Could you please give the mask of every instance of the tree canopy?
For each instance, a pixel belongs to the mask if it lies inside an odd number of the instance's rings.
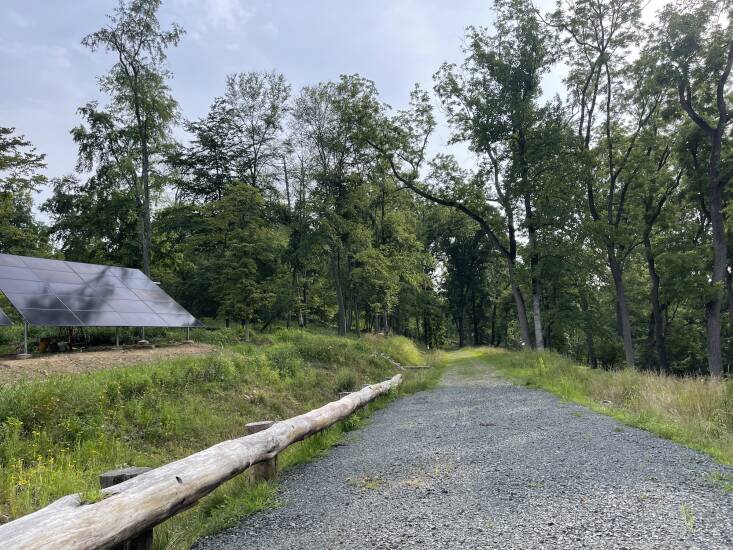
[[[0,128],[0,251],[56,255],[67,259],[140,266],[197,315],[266,330],[277,324],[328,325],[344,335],[383,330],[413,336],[429,346],[482,344],[555,349],[597,367],[631,366],[667,372],[725,374],[733,361],[733,315],[731,189],[732,165],[730,72],[733,64],[733,3],[729,0],[678,0],[665,6],[651,23],[642,22],[640,4],[633,0],[560,0],[550,13],[542,13],[528,0],[494,0],[492,27],[467,27],[461,62],[437,66],[432,91],[416,85],[400,110],[384,103],[376,83],[354,73],[296,88],[278,71],[244,71],[228,76],[203,116],[183,121],[171,88],[165,55],[171,47],[189,47],[179,26],[162,29],[158,17],[160,0],[122,0],[105,25],[81,41],[89,49],[113,54],[113,65],[98,81],[109,103],[88,102],[79,109],[79,125],[70,132],[78,148],[77,172],[50,181],[52,196],[40,207],[49,218],[47,226],[34,218],[32,195],[45,182],[44,159],[15,129]],[[473,157],[463,164],[435,142],[439,108],[445,116],[452,144],[465,144]],[[561,92],[550,98],[542,87],[561,63],[568,69]]]

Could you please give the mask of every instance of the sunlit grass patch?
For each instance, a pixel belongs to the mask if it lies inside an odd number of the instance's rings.
[[[400,372],[406,377],[402,388],[323,432],[294,445],[280,456],[280,466],[285,469],[316,458],[343,438],[344,434],[362,425],[370,411],[386,405],[395,395],[433,387],[440,376],[440,367],[414,371],[399,371],[382,356],[386,353],[399,362],[437,363],[435,355],[424,353],[410,341],[401,337],[357,339],[285,329],[269,336],[258,336],[257,343],[228,345],[221,351],[208,356],[177,358],[149,364],[71,375],[53,375],[45,379],[0,387],[0,523],[45,506],[60,497],[71,493],[98,494],[98,474],[127,465],[156,467],[227,439],[241,437],[247,422],[266,419],[280,420],[311,410],[337,398],[340,391],[354,391],[369,383],[380,382]],[[277,483],[252,485],[245,474],[223,485],[194,508],[156,528],[156,548],[187,548],[195,538],[222,529],[245,515],[277,504]]]
[[[726,492],[730,493],[733,492],[733,474],[722,472],[717,471],[708,473],[704,476],[706,481],[711,485],[719,488]]]

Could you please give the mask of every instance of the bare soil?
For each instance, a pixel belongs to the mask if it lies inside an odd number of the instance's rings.
[[[157,347],[150,349],[131,347],[126,347],[120,350],[111,349],[52,354],[28,359],[18,359],[14,357],[0,357],[0,384],[10,384],[33,379],[43,378],[56,374],[81,373],[133,365],[179,357],[206,355],[214,352],[216,347],[204,344],[186,344],[171,346]]]

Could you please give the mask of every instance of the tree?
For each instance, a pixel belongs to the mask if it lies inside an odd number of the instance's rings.
[[[57,247],[67,260],[95,263],[113,263],[119,265],[134,265],[139,257],[139,243],[136,237],[136,228],[139,228],[134,200],[127,189],[118,189],[118,179],[111,177],[105,177],[100,173],[83,182],[73,174],[51,180],[53,195],[42,204],[41,210],[49,214],[52,220],[49,229]]]
[[[15,135],[15,128],[0,127],[0,252],[19,254],[37,253],[45,248],[47,244],[42,227],[34,218],[32,210],[32,195],[47,179],[39,172],[45,168],[45,156],[36,152],[30,142],[20,135]]]
[[[84,38],[81,44],[93,51],[102,50],[113,54],[116,60],[109,72],[99,79],[100,89],[111,96],[112,102],[106,115],[108,119],[106,126],[109,133],[125,133],[128,147],[120,153],[128,164],[126,182],[133,190],[139,219],[140,244],[143,272],[150,275],[150,252],[152,235],[151,218],[151,172],[154,159],[167,140],[170,126],[176,116],[176,102],[171,96],[167,83],[170,73],[166,67],[166,49],[177,45],[184,30],[175,24],[168,30],[161,30],[157,15],[162,0],[120,0],[118,6],[108,18],[109,24]],[[75,138],[81,148],[94,146],[91,142],[99,142],[99,136],[88,136],[84,127],[75,129]],[[96,109],[88,106],[82,109],[88,112]]]
[[[542,75],[550,63],[546,39],[542,33],[536,13],[531,4],[517,0],[495,1],[497,17],[494,34],[485,29],[469,28],[467,32],[466,60],[460,68],[446,63],[436,75],[436,89],[455,131],[453,141],[467,141],[486,168],[469,181],[471,185],[456,186],[455,171],[450,168],[451,162],[439,161],[433,165],[438,187],[433,191],[415,186],[427,141],[435,123],[430,112],[429,98],[418,90],[412,94],[412,112],[398,116],[392,125],[397,129],[392,133],[402,142],[400,154],[389,155],[396,177],[421,195],[436,203],[456,208],[479,223],[492,245],[505,259],[522,341],[526,345],[532,344],[525,299],[518,278],[518,235],[522,228],[527,230],[534,330],[534,344],[541,350],[544,346],[542,319],[538,212],[534,203],[536,191],[542,186],[531,179],[532,163],[542,163],[543,148],[529,142],[539,135],[535,130],[542,116],[537,103]]]
[[[680,105],[692,122],[702,131],[708,144],[706,210],[711,224],[712,240],[712,265],[710,282],[711,288],[705,308],[708,365],[711,375],[720,377],[723,368],[721,338],[721,310],[724,299],[729,269],[724,207],[725,190],[733,175],[730,165],[731,159],[728,151],[727,128],[733,117],[726,88],[733,65],[733,3],[727,0],[702,0],[693,2],[683,1],[666,6],[661,14],[659,27],[661,42],[658,48],[669,68],[672,82],[676,87]]]
[[[232,75],[227,78],[226,94],[223,99],[229,122],[230,139],[235,140],[234,152],[238,154],[237,170],[240,180],[254,187],[265,190],[272,187],[272,173],[280,164],[282,157],[280,138],[284,118],[288,111],[288,102],[291,90],[282,74],[249,72]]]
[[[186,121],[183,126],[193,137],[190,145],[177,149],[169,159],[171,165],[183,174],[177,185],[183,197],[205,202],[222,199],[228,187],[236,182],[244,182],[255,187],[272,198],[275,192],[275,181],[279,173],[283,157],[283,125],[289,110],[290,87],[282,74],[251,72],[227,76],[225,94],[215,99],[206,116],[194,121]]]
[[[167,160],[173,169],[181,174],[175,183],[179,199],[205,203],[222,199],[229,186],[239,179],[234,169],[237,152],[229,145],[234,136],[229,120],[228,108],[222,98],[216,98],[205,116],[195,121],[187,121],[183,123],[184,129],[193,136],[189,145],[175,148]]]
[[[369,179],[368,174],[373,167],[374,155],[363,135],[363,129],[381,110],[374,83],[357,75],[344,76],[337,82],[330,82],[304,88],[295,100],[294,117],[299,142],[308,149],[308,166],[315,184],[310,197],[317,219],[314,232],[329,260],[329,271],[336,299],[338,333],[345,334],[348,328],[347,310],[350,306],[348,278],[357,252],[368,247],[368,232],[362,231],[363,219],[360,213],[362,201],[362,184]]]
[[[483,287],[481,283],[486,283],[484,271],[493,253],[479,226],[465,215],[448,209],[436,209],[431,218],[428,230],[431,242],[431,252],[442,265],[444,272],[442,283],[442,288],[452,312],[452,316],[457,329],[459,348],[466,344],[467,318],[473,322],[473,344],[478,346],[481,340],[479,327],[482,321],[484,304],[487,300],[488,287]]]
[[[585,181],[591,229],[604,246],[616,294],[617,321],[627,364],[634,366],[635,360],[631,316],[623,274],[623,264],[631,249],[631,244],[624,234],[626,200],[634,177],[628,161],[637,144],[638,135],[659,106],[659,95],[652,93],[639,82],[627,79],[629,50],[639,42],[641,7],[636,0],[573,0],[566,2],[560,1],[550,23],[562,32],[563,48],[570,70],[566,81],[577,111],[577,132],[579,148],[586,156],[589,165]],[[598,110],[602,111],[603,120],[600,130],[597,124]]]
[[[529,173],[528,136],[536,120],[541,77],[549,65],[546,38],[540,31],[539,21],[531,4],[520,0],[495,1],[496,17],[494,34],[485,29],[468,28],[466,59],[460,71],[452,65],[444,65],[437,75],[436,90],[456,131],[454,141],[467,140],[474,152],[488,160],[494,173],[497,201],[503,208],[507,226],[507,243],[499,247],[506,259],[511,282],[515,280],[516,262],[516,201],[521,201],[529,243],[529,257],[535,344],[538,349],[544,348],[541,308],[541,296],[536,216]],[[531,343],[523,298],[517,282],[512,282],[524,340]],[[508,163],[499,184],[502,158]]]

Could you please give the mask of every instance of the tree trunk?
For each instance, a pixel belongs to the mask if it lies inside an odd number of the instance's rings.
[[[301,308],[300,312],[302,316],[302,328],[306,327],[308,323],[307,308],[307,288],[306,284],[303,284],[303,288],[302,292],[303,296],[302,308]]]
[[[729,322],[731,326],[731,332],[733,332],[733,275],[728,271],[727,278],[727,288],[728,302],[729,318]]]
[[[524,197],[526,221],[528,228],[530,255],[530,270],[531,276],[532,298],[533,320],[535,340],[535,346],[539,351],[544,350],[544,338],[542,321],[541,316],[541,292],[539,278],[537,272],[539,265],[539,255],[537,249],[537,231],[535,226],[530,197],[527,192]],[[522,178],[527,180],[526,172]],[[526,180],[524,185],[528,185]]]
[[[708,347],[708,359],[710,375],[716,377],[722,376],[721,315],[721,309],[723,298],[727,267],[727,249],[722,211],[723,207],[722,190],[718,183],[717,160],[714,164],[712,157],[720,157],[720,144],[717,149],[711,156],[709,195],[711,225],[713,237],[713,264],[711,284],[713,288],[711,299],[706,305],[706,323]]]
[[[284,155],[282,158],[283,171],[285,187],[288,212],[290,213],[292,211],[291,200],[291,194],[290,190],[289,175],[287,165],[286,157]]]
[[[516,282],[513,260],[507,258],[507,264],[512,294],[514,299],[517,313],[517,317],[519,325],[521,339],[524,346],[531,347],[532,343],[524,298],[519,287]]]
[[[584,330],[586,338],[586,343],[589,365],[593,368],[598,368],[598,362],[594,347],[594,339],[591,314],[586,295],[585,289],[582,289],[579,294],[580,298],[580,305],[584,318]]]
[[[141,101],[139,97],[137,88],[133,86],[134,105],[134,109],[137,126],[138,136],[140,141],[142,193],[141,199],[142,203],[142,238],[141,242],[143,271],[149,278],[150,275],[150,259],[151,237],[152,232],[151,225],[150,190],[150,156],[148,138],[148,120],[143,118]],[[137,73],[135,73],[135,79],[137,79]]]
[[[340,261],[338,250],[331,254],[332,272],[338,307],[338,335],[346,335],[346,329],[345,306],[341,282],[339,265]]]
[[[471,300],[472,304],[472,317],[473,339],[473,345],[477,347],[480,343],[479,330],[479,317],[478,310],[476,302],[475,293],[475,288],[472,291],[472,296]]]
[[[294,270],[293,277],[293,281],[296,301],[297,313],[297,320],[299,329],[304,327],[303,308],[303,303],[301,300],[300,285],[297,270]]]
[[[628,365],[632,367],[635,365],[634,350],[631,328],[630,316],[623,278],[621,266],[613,251],[609,246],[608,256],[609,266],[612,273],[616,293],[616,297],[618,320],[620,326],[623,343],[625,360]]]
[[[143,271],[149,278],[151,268],[150,259],[152,240],[151,203],[150,205],[149,167],[148,165],[147,152],[143,157],[143,172],[144,194],[144,220],[145,232],[143,244]]]
[[[350,333],[352,329],[353,311],[353,299],[349,302],[349,306],[346,317],[346,333]]]
[[[149,276],[149,251],[147,243],[146,232],[145,211],[142,199],[138,201],[138,237],[139,241],[142,267],[145,274]],[[147,266],[147,272],[146,269],[146,264]]]
[[[456,317],[456,322],[459,338],[459,347],[461,348],[465,346],[465,333],[464,312],[459,310]]]
[[[644,369],[660,372],[659,364],[656,358],[655,343],[655,339],[654,334],[655,330],[654,323],[654,314],[650,312],[648,325],[646,347],[646,354],[644,365]]]
[[[354,303],[354,310],[355,308],[354,317],[354,322],[355,330],[357,337],[360,337],[361,333],[360,332],[360,319],[359,302],[355,298]]]
[[[492,305],[491,326],[491,346],[497,346],[496,335],[496,323],[497,305],[495,300]]]
[[[541,317],[541,299],[539,293],[537,281],[533,281],[533,294],[532,298],[533,304],[533,318],[535,335],[536,349],[541,351],[544,350],[544,338]]]
[[[666,339],[664,321],[662,312],[663,308],[660,302],[659,292],[660,286],[660,278],[655,265],[655,258],[652,249],[649,230],[644,231],[643,239],[648,270],[651,282],[650,300],[652,311],[652,321],[654,346],[658,363],[659,370],[663,372],[670,372],[666,348]]]

